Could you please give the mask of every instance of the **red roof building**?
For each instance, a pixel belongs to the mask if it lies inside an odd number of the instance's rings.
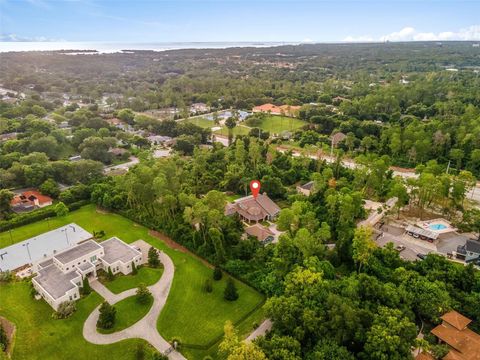
[[[447,355],[442,360],[480,360],[480,335],[474,332],[467,327],[472,321],[454,310],[450,312],[445,314],[440,318],[444,321],[431,331],[442,343],[446,343],[451,349]]]
[[[23,192],[15,195],[11,202],[11,207],[14,212],[26,212],[31,211],[38,208],[42,208],[47,206],[52,205],[53,201],[49,196],[44,195],[37,191],[32,189]]]

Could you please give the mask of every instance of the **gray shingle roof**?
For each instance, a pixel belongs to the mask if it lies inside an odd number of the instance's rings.
[[[466,245],[466,249],[467,251],[476,253],[480,254],[480,242],[475,240],[467,240]]]

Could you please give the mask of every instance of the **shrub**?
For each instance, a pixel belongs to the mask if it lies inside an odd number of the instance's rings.
[[[104,301],[101,306],[99,310],[100,314],[97,323],[97,327],[103,329],[110,329],[114,326],[115,322],[116,315],[116,311],[115,307],[109,304],[108,302]]]
[[[431,352],[435,359],[442,359],[447,355],[450,350],[448,346],[449,345],[441,344],[436,344],[438,345],[433,345],[431,348]]]
[[[170,343],[175,350],[180,350],[181,346],[181,342],[180,338],[176,337],[173,337],[170,342]]]
[[[145,304],[148,303],[148,302],[151,297],[151,293],[147,287],[144,283],[141,283],[137,289],[136,294],[136,298],[137,302],[141,304]]]
[[[153,360],[168,360],[168,356],[158,352],[157,352],[153,354],[152,359]]]
[[[9,341],[5,330],[2,323],[0,321],[0,351],[6,351],[7,347],[8,347]]]
[[[74,301],[65,301],[60,304],[56,312],[53,313],[52,316],[55,319],[64,319],[70,317],[76,310],[76,305]]]
[[[114,279],[114,275],[111,269],[111,267],[108,267],[107,274],[107,278],[110,282],[111,281]]]
[[[238,299],[238,293],[234,282],[230,277],[227,281],[227,284],[224,291],[224,299],[228,301],[234,301]]]
[[[160,262],[158,252],[154,247],[150,247],[149,251],[148,252],[148,262],[151,267],[157,268],[160,264]]]
[[[86,277],[84,277],[82,286],[81,291],[81,292],[83,295],[87,295],[91,293],[91,288],[89,284],[88,278]]]
[[[133,260],[131,264],[132,271],[132,275],[136,275],[138,272],[137,268]]]
[[[56,204],[54,209],[57,217],[62,217],[67,215],[69,211],[69,208],[62,202],[60,202]]]
[[[211,279],[206,279],[204,283],[204,284],[203,288],[205,292],[210,293],[213,291],[213,285]]]
[[[13,281],[14,277],[14,276],[8,269],[7,271],[1,272],[0,273],[0,283],[7,283]]]
[[[213,278],[216,282],[217,281],[221,280],[223,274],[222,273],[221,269],[219,267],[215,267],[213,273]]]
[[[136,348],[135,353],[135,359],[138,360],[144,360],[145,358],[145,347],[143,343],[139,343]]]

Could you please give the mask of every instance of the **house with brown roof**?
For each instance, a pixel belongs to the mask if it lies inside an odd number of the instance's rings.
[[[48,196],[44,195],[39,192],[35,190],[31,189],[15,195],[14,196],[10,204],[14,212],[26,212],[52,205],[53,199]]]
[[[297,186],[296,188],[297,192],[306,196],[310,196],[310,195],[314,189],[314,181],[310,181],[302,185]]]
[[[225,208],[225,215],[228,216],[237,213],[243,220],[250,222],[259,222],[267,220],[274,220],[280,211],[279,206],[268,197],[266,193],[258,195],[256,198],[250,195],[236,200],[232,203],[227,204]]]
[[[445,314],[441,318],[443,322],[430,332],[437,337],[441,343],[447,344],[451,349],[447,355],[442,360],[480,360],[480,335],[472,331],[468,327],[472,320],[455,311],[452,311]]]
[[[265,244],[273,241],[275,237],[275,234],[268,228],[258,223],[248,227],[245,229],[245,233],[249,236],[255,237],[263,244]]]
[[[268,113],[274,115],[283,115],[293,117],[297,116],[299,110],[300,110],[301,106],[285,105],[277,106],[273,104],[268,103],[262,105],[253,107],[252,112],[255,113]]]

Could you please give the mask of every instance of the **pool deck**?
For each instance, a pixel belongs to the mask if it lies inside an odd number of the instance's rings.
[[[427,230],[440,234],[444,234],[454,232],[458,230],[452,226],[447,220],[441,218],[437,218],[439,219],[435,219],[426,221],[421,221],[416,224],[419,227],[423,229]],[[434,225],[442,227],[443,228],[438,228],[432,227],[430,226]]]

